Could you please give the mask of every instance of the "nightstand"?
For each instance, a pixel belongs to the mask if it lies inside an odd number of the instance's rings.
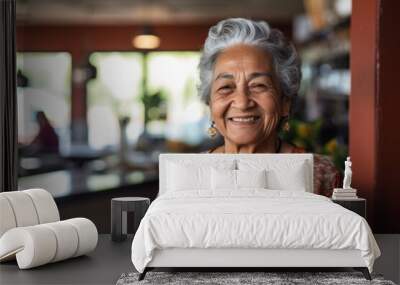
[[[134,235],[138,228],[141,220],[144,216],[150,204],[150,199],[142,197],[121,197],[119,198],[113,198],[111,201],[111,235],[112,241],[124,241],[127,237],[127,212],[134,212]]]
[[[338,204],[345,208],[350,210],[358,214],[364,218],[366,218],[366,199],[362,198],[356,198],[352,199],[348,199],[344,200],[336,199],[331,199],[333,202]]]

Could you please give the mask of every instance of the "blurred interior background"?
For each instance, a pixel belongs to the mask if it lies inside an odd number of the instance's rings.
[[[340,170],[348,151],[348,112],[350,89],[350,72],[349,68],[351,0],[248,0],[245,5],[242,0],[146,0],[17,0],[18,127],[19,155],[19,188],[44,187],[66,203],[78,194],[80,201],[90,193],[112,193],[116,195],[125,190],[152,197],[156,195],[158,154],[165,152],[201,152],[221,142],[207,138],[206,131],[210,124],[208,109],[198,98],[196,88],[198,81],[197,67],[201,49],[210,27],[220,20],[229,17],[243,17],[266,21],[273,27],[279,29],[294,42],[301,56],[303,77],[301,88],[291,120],[291,130],[281,136],[308,151],[330,155]],[[98,203],[88,204],[84,207],[103,210]],[[64,216],[68,216],[68,209],[65,205]],[[108,226],[108,220],[104,225],[105,230]]]

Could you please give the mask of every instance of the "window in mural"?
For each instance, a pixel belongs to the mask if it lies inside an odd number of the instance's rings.
[[[72,63],[70,54],[66,52],[19,52],[17,55],[17,81],[18,127],[19,176],[27,175],[40,169],[44,171],[60,168],[62,164],[59,159],[61,151],[70,144],[71,70]]]
[[[158,96],[161,98],[158,108],[149,108],[149,116],[151,120],[148,126],[149,132],[154,133],[161,133],[169,140],[182,142],[193,145],[199,144],[204,139],[205,131],[205,126],[208,122],[205,105],[199,99],[197,95],[196,85],[198,84],[197,67],[201,53],[195,52],[152,52],[148,54],[148,96]]]
[[[142,69],[143,57],[141,53],[133,52],[96,52],[91,54],[90,61],[97,69],[97,77],[87,83],[88,108],[87,119],[88,117],[89,145],[94,148],[98,149],[110,146],[118,146],[120,138],[120,124],[123,120],[128,121],[126,131],[128,141],[135,142],[144,129],[143,107],[141,101],[143,73]]]
[[[141,137],[149,137],[177,141],[191,145],[200,144],[204,137],[208,118],[204,104],[200,102],[196,91],[197,79],[197,67],[200,55],[198,52],[149,52],[145,54],[136,52],[96,52],[91,54],[90,61],[97,69],[97,77],[87,83],[89,143],[92,148],[117,147],[120,142],[121,132],[121,124],[127,124],[125,130],[127,142],[132,146],[139,143]]]

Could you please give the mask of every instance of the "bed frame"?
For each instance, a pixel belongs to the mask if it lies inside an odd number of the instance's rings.
[[[372,279],[359,250],[339,250],[317,249],[242,249],[234,248],[218,249],[212,248],[208,249],[186,248],[169,248],[171,249],[156,250],[152,260],[145,269],[139,276],[139,280],[143,280],[147,272],[155,268],[234,268],[240,271],[245,271],[250,268],[303,268],[307,267],[312,268],[326,268],[349,267],[362,272],[367,281]]]
[[[149,263],[143,272],[139,276],[139,280],[143,280],[147,272],[156,268],[228,268],[237,269],[241,271],[252,268],[328,268],[349,267],[362,272],[367,281],[372,279],[359,250],[303,249],[265,249],[243,248],[209,248],[205,249],[193,248],[170,248],[168,249],[159,249],[155,250],[153,258]],[[197,154],[161,154],[159,162],[160,174],[160,185],[159,193],[165,192],[165,182],[167,178],[165,165],[167,160],[177,160],[186,159],[201,160],[206,159],[221,158],[221,154],[204,154],[200,156]],[[279,156],[292,159],[301,160],[306,160],[309,164],[309,181],[312,181],[313,175],[313,158],[311,154],[280,154]],[[239,157],[248,158],[260,158],[266,154],[224,154],[224,158],[231,159],[235,159]],[[312,183],[310,183],[310,187],[307,191],[313,192]]]

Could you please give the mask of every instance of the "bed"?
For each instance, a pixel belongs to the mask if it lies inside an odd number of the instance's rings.
[[[329,198],[313,194],[313,154],[161,154],[159,161],[159,195],[153,202],[141,222],[132,243],[132,261],[136,269],[141,273],[138,279],[143,279],[147,271],[157,267],[236,267],[240,268],[251,267],[351,267],[361,270],[366,278],[370,280],[374,261],[381,254],[366,219],[332,202]]]

